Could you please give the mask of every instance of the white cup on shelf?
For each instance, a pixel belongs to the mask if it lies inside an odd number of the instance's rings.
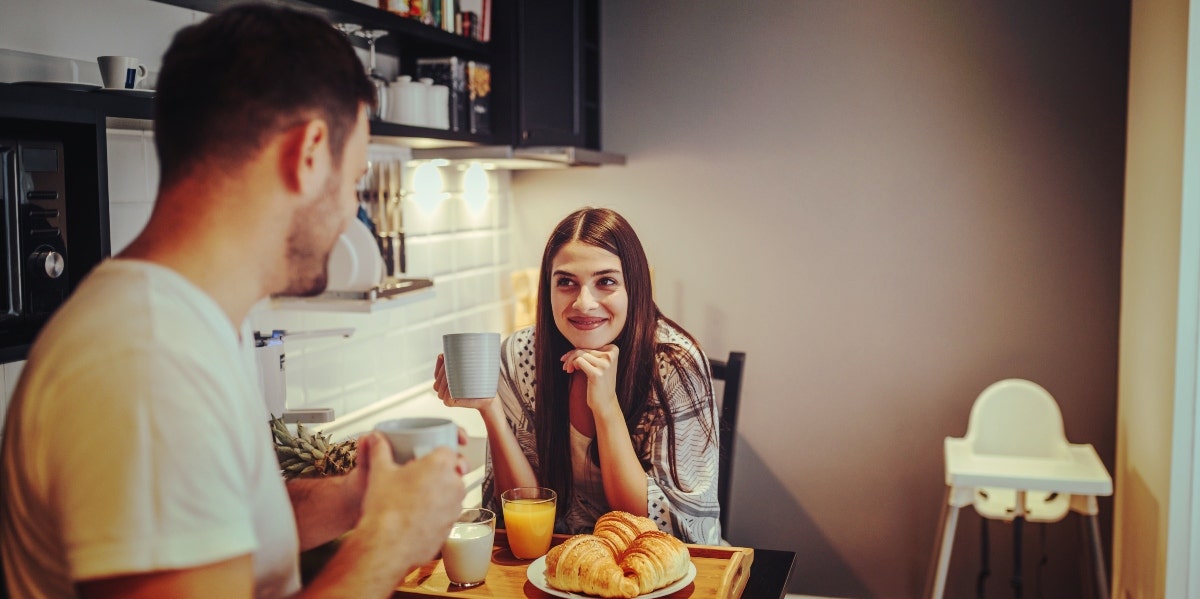
[[[384,116],[384,120],[397,123],[401,123],[405,122],[404,114],[407,91],[407,86],[411,84],[411,76],[404,75],[399,77],[388,85],[388,114]]]
[[[401,76],[401,109],[399,115],[401,124],[416,126],[425,126],[427,105],[425,87],[420,81],[412,81],[410,76]]]
[[[104,86],[109,89],[135,89],[146,77],[148,73],[147,68],[137,58],[128,56],[99,56],[97,60]]]

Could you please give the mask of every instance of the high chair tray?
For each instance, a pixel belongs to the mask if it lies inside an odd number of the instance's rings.
[[[1070,444],[1067,456],[1061,459],[1010,457],[974,453],[964,438],[946,438],[945,443],[946,485],[956,487],[996,487],[1013,489],[1103,496],[1112,495],[1112,480],[1092,445],[1088,444]]]

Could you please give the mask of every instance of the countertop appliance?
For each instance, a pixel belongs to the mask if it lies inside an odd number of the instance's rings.
[[[109,254],[107,151],[105,117],[93,108],[74,103],[74,99],[85,94],[73,92],[41,95],[35,87],[0,85],[0,233],[0,362],[22,361],[43,325],[66,300],[91,269]]]
[[[3,173],[0,177],[0,193],[3,197],[3,246],[6,250],[0,297],[0,327],[8,327],[26,320],[46,317],[66,299],[70,278],[66,269],[67,243],[66,217],[68,196],[63,164],[64,148],[61,142],[45,140],[0,139],[0,160],[3,164]]]
[[[335,336],[350,337],[354,332],[355,328],[338,328],[314,331],[290,332],[283,330],[273,330],[269,335],[255,331],[255,350],[260,385],[269,413],[274,417],[281,417],[285,423],[309,423],[330,422],[336,417],[332,408],[318,408],[288,409],[286,405],[286,360],[284,348],[284,339],[300,339]]]

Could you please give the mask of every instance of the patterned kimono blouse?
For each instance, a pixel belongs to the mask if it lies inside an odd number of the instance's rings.
[[[696,407],[681,377],[691,377],[691,388],[702,391],[710,387],[703,381],[704,373],[679,372],[661,353],[657,358],[659,376],[663,378],[669,408],[674,418],[676,453],[679,486],[671,475],[666,422],[662,413],[662,402],[652,399],[654,405],[638,425],[632,440],[641,463],[651,465],[646,472],[647,496],[646,512],[660,529],[688,543],[718,545],[721,541],[717,488],[719,455],[716,434],[716,405],[710,395]],[[534,330],[530,327],[516,332],[503,341],[501,379],[498,394],[508,421],[526,457],[537,473],[539,460],[534,421]],[[602,486],[600,470],[585,454],[592,440],[571,427],[571,446],[575,494],[567,505],[560,496],[555,532],[568,534],[590,532],[599,517],[610,510]],[[658,342],[679,345],[701,365],[708,363],[701,350],[679,332],[660,320],[657,330]],[[482,491],[485,505],[500,514],[489,452]]]

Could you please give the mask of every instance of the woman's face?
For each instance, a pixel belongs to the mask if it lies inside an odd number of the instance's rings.
[[[550,276],[551,302],[555,322],[559,330],[576,349],[597,349],[614,341],[625,326],[628,307],[628,296],[620,261],[616,255],[606,250],[577,241],[572,241],[562,247],[552,259]]]

